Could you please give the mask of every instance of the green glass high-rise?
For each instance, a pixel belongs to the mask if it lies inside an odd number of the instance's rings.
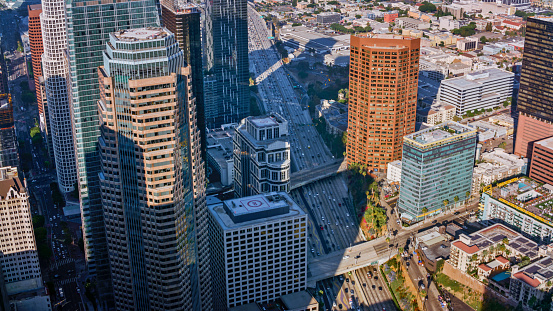
[[[99,121],[97,102],[100,98],[99,93],[97,68],[103,64],[102,53],[109,38],[109,34],[118,30],[132,28],[139,28],[160,25],[156,0],[143,0],[133,1],[109,0],[97,1],[67,0],[66,7],[69,58],[70,62],[73,129],[77,163],[82,222],[86,256],[90,275],[96,278],[97,285],[102,303],[109,304],[111,295],[111,283],[103,212],[99,186],[100,163],[98,153]]]
[[[458,205],[469,198],[472,185],[472,177],[477,137],[477,130],[452,121],[447,122],[404,136],[403,141],[401,184],[398,206],[402,218],[410,222],[422,221],[426,215],[435,214]]]

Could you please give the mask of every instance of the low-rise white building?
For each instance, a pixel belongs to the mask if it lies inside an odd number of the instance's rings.
[[[444,29],[450,31],[453,29],[459,29],[461,25],[460,21],[453,18],[455,17],[451,16],[442,16],[440,17],[439,18],[439,27],[440,29]]]
[[[406,29],[410,29],[421,30],[430,28],[430,23],[408,17],[402,17],[396,19],[396,23],[397,25]]]
[[[223,202],[211,197],[207,199],[212,257],[213,268],[212,277],[217,285],[214,291],[214,309],[221,310],[254,302],[263,303],[273,301],[278,297],[306,289],[307,273],[307,228],[308,216],[291,198],[287,193],[280,192],[269,193],[230,200]]]
[[[456,114],[459,116],[463,115],[470,111],[493,108],[501,106],[506,99],[512,96],[514,81],[514,73],[499,69],[492,68],[465,75],[465,76],[442,81],[437,98],[442,102],[452,105],[456,107]]]
[[[514,176],[527,173],[528,164],[528,160],[515,155],[507,153],[503,148],[497,148],[490,152],[482,153],[480,156],[481,162],[474,168],[473,173],[472,194],[477,195],[483,186],[489,185],[496,181],[502,180]]]
[[[434,125],[451,120],[452,120],[456,113],[456,107],[452,105],[446,104],[439,101],[435,101],[431,106],[422,108],[423,107],[417,107],[416,122],[426,123],[430,125]]]
[[[401,174],[402,162],[401,160],[398,160],[388,163],[387,168],[387,181],[390,183],[400,183],[401,179]]]

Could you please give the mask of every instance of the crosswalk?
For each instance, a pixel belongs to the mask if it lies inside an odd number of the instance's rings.
[[[55,282],[55,286],[59,286],[77,282],[77,277],[67,279],[58,281]]]
[[[61,260],[57,261],[53,264],[52,265],[52,270],[57,269],[61,266],[68,264],[75,261],[73,258],[68,258]]]

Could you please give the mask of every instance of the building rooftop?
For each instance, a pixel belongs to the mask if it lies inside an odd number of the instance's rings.
[[[26,190],[18,176],[17,168],[11,167],[2,167],[0,170],[0,198],[4,199],[12,187],[16,191],[20,193],[26,192]]]
[[[318,303],[308,292],[304,291],[300,291],[298,292],[281,296],[280,299],[285,305],[288,310],[305,309],[309,306],[317,305]]]
[[[467,89],[478,88],[482,86],[482,84],[500,79],[511,77],[514,77],[514,73],[499,69],[495,68],[491,68],[476,72],[467,74],[461,77],[445,80],[442,81],[442,84],[448,85],[457,89]],[[455,63],[460,64],[466,65],[462,63]],[[450,67],[454,65],[456,64],[451,64]]]
[[[405,136],[403,141],[409,142],[421,147],[431,147],[438,143],[442,143],[449,142],[455,139],[467,136],[467,134],[472,134],[476,135],[476,130],[456,122],[452,121],[448,121],[431,127]]]
[[[538,258],[539,256],[537,243],[525,237],[519,233],[501,224],[495,224],[469,235],[463,235],[457,240],[452,243],[452,245],[469,254],[473,254],[479,251],[501,243],[505,237],[509,240],[508,247],[532,259]]]
[[[261,117],[252,117],[250,120],[252,124],[259,128],[276,126],[278,125],[277,121],[272,117],[268,116],[265,116]]]
[[[230,230],[256,223],[260,223],[285,217],[294,216],[305,215],[305,213],[291,198],[286,192],[271,192],[263,194],[224,201],[222,204],[216,202],[208,207],[223,229]]]
[[[489,187],[485,189],[484,193],[509,206],[531,216],[540,221],[553,227],[553,194],[545,187],[536,181],[527,177],[522,177],[512,179],[501,183],[494,187]]]
[[[121,41],[144,41],[162,38],[168,35],[168,33],[165,28],[159,27],[149,27],[145,28],[127,29],[114,32],[113,34],[115,38]]]
[[[549,149],[553,149],[553,137],[552,137],[539,141],[534,144],[538,144],[544,147]]]

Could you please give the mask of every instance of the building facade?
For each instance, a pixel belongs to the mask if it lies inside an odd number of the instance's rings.
[[[275,112],[265,116],[245,118],[236,130],[233,142],[234,146],[234,191],[236,196],[243,197],[260,194],[264,192],[277,191],[286,192],[290,191],[290,144],[287,139],[288,133],[288,122]]]
[[[519,231],[530,236],[539,241],[550,242],[553,236],[553,222],[550,216],[551,214],[550,207],[541,205],[539,201],[548,201],[553,199],[553,194],[544,187],[540,187],[538,183],[528,178],[516,178],[500,183],[496,187],[489,186],[484,189],[480,201],[480,220],[486,224],[492,224],[498,222],[502,222],[507,224]]]
[[[192,91],[196,99],[197,121],[201,136],[201,147],[204,160],[207,146],[206,143],[206,131],[203,84],[204,84],[202,51],[201,30],[202,20],[200,7],[194,3],[188,2],[185,3],[180,0],[166,0],[161,2],[162,6],[162,20],[163,26],[173,33],[185,55],[185,60],[192,70]]]
[[[103,216],[99,185],[100,159],[98,153],[98,140],[99,134],[97,102],[100,98],[98,83],[98,74],[96,68],[103,65],[103,52],[110,33],[123,29],[155,26],[159,26],[158,12],[155,0],[119,1],[112,0],[99,2],[93,2],[81,0],[71,0],[66,2],[67,15],[68,43],[72,84],[71,92],[72,98],[72,111],[76,161],[78,168],[79,191],[87,264],[90,274],[97,277],[102,302],[110,302],[109,267]]]
[[[210,213],[209,222],[213,244],[213,274],[218,290],[214,300],[216,310],[224,310],[249,303],[256,302],[265,303],[274,300],[280,296],[304,290],[306,286],[307,274],[307,214],[284,192],[272,192],[222,202],[216,199],[208,207]]]
[[[38,291],[44,287],[39,262],[37,248],[35,241],[31,213],[29,203],[29,196],[25,186],[18,177],[17,168],[13,167],[2,167],[0,170],[0,200],[2,207],[2,213],[0,217],[0,226],[2,229],[2,234],[0,237],[0,264],[2,271],[5,288],[8,295],[13,295],[24,292]]]
[[[504,101],[513,94],[514,77],[514,73],[505,71],[500,69],[492,68],[473,73],[467,74],[461,77],[444,80],[441,82],[437,97],[440,102],[452,105],[456,107],[456,115],[461,116],[472,111],[492,108],[502,106]]]
[[[429,214],[434,214],[457,205],[466,200],[470,197],[472,175],[476,146],[477,135],[476,130],[452,121],[448,121],[439,125],[405,136],[403,150],[401,176],[401,187],[398,202],[398,206],[403,218],[409,221],[419,221]]]
[[[123,30],[111,34],[104,55],[104,66],[99,68],[101,98],[98,103],[101,133],[99,139],[101,162],[100,185],[107,237],[115,303],[117,310],[201,310],[198,278],[198,269],[194,207],[197,200],[193,164],[195,155],[193,144],[199,144],[194,111],[195,99],[191,91],[191,69],[186,63],[174,35],[164,28],[151,27]],[[120,98],[121,94],[130,94],[124,99]]]
[[[416,106],[418,82],[420,39],[389,35],[375,35],[371,37],[351,36],[350,69],[350,84],[348,120],[348,135],[346,149],[348,164],[356,163],[365,165],[371,170],[385,170],[388,163],[401,158],[402,137],[415,131]]]
[[[324,12],[317,15],[316,18],[317,23],[324,24],[339,23],[341,19],[341,14],[336,12]]]
[[[553,137],[552,137],[536,142],[533,145],[532,160],[531,165],[530,172],[529,176],[534,179],[540,182],[547,184],[553,185]]]
[[[59,189],[64,192],[69,192],[73,190],[77,181],[77,170],[73,139],[72,119],[70,111],[71,100],[70,95],[70,81],[69,60],[66,53],[67,49],[67,28],[64,1],[58,0],[47,0],[42,2],[43,11],[40,15],[44,52],[42,56],[42,67],[45,84],[46,99],[48,103],[50,132],[52,139]]]
[[[10,94],[0,94],[0,167],[5,167],[9,166],[14,167],[19,167],[19,162],[18,145],[15,131],[13,107]]]
[[[40,20],[40,15],[42,12],[42,8],[41,4],[28,5],[29,27],[29,39],[32,61],[32,69],[35,85],[36,98],[39,112],[39,116],[43,115],[43,111],[44,109],[41,101],[42,97],[40,93],[40,78],[42,74],[41,58],[44,51],[43,45],[42,32]]]
[[[517,108],[519,112],[519,123],[517,129],[515,144],[515,154],[531,158],[532,146],[533,143],[548,137],[553,136],[553,93],[545,90],[553,89],[553,80],[550,73],[553,72],[553,50],[549,49],[553,42],[553,18],[545,18],[530,18],[527,20],[522,67],[520,82],[520,89],[517,104]]]
[[[249,103],[250,98],[249,83],[248,37],[248,19],[247,0],[216,0],[207,2],[206,9],[206,30],[205,34],[206,56],[206,69],[209,76],[213,75],[216,83],[210,90],[212,98],[206,101],[205,113],[207,128],[214,128],[223,124],[238,123],[250,114]]]

